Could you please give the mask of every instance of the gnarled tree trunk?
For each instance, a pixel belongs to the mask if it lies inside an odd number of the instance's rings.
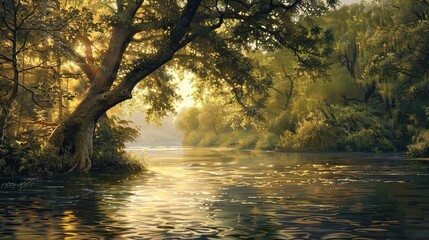
[[[58,126],[50,137],[48,141],[49,144],[58,149],[58,154],[63,155],[70,156],[72,161],[71,165],[62,170],[69,172],[88,172],[91,167],[91,159],[93,151],[93,144],[94,132],[97,121],[106,111],[116,104],[132,97],[130,94],[121,94],[121,92],[113,91],[112,92],[95,95],[87,95],[85,99],[80,103],[73,113]]]
[[[95,123],[92,121],[86,122],[81,119],[70,119],[70,122],[66,122],[69,124],[62,124],[55,133],[50,139],[50,143],[55,146],[59,148],[60,154],[66,154],[72,156],[72,161],[71,166],[66,166],[70,169],[65,169],[69,172],[77,171],[78,172],[86,172],[90,170],[91,166],[91,160],[93,148],[93,139]]]

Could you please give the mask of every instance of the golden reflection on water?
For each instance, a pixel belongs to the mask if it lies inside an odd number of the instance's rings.
[[[62,219],[62,222],[61,226],[63,227],[64,231],[65,234],[67,235],[71,232],[75,231],[77,228],[77,223],[76,225],[77,219],[78,218],[74,215],[73,210],[67,210],[63,212],[64,216],[60,219]]]
[[[363,239],[398,238],[417,238],[429,234],[429,184],[427,180],[429,167],[426,163],[402,160],[396,161],[371,158],[365,160],[365,156],[358,155],[290,154],[229,151],[219,151],[211,149],[192,150],[155,150],[147,151],[152,163],[148,172],[133,176],[111,174],[44,180],[23,192],[6,192],[9,197],[0,196],[0,233],[16,237],[24,233],[42,238],[94,239],[208,239],[212,238],[229,239],[344,239],[359,238]],[[18,221],[27,216],[36,216],[25,225]],[[29,196],[38,199],[37,204],[22,200]],[[27,212],[15,210],[25,208]],[[48,222],[51,226],[46,230]]]
[[[210,153],[193,151],[190,155],[175,157],[164,156],[164,152],[155,152],[151,169],[153,177],[149,178],[146,188],[135,188],[126,209],[122,209],[130,219],[140,219],[144,216],[148,217],[153,216],[150,226],[139,227],[141,231],[150,231],[156,228],[172,234],[180,232],[189,234],[189,230],[199,230],[187,237],[195,237],[205,231],[200,229],[207,225],[220,226],[226,229],[223,235],[247,235],[236,228],[244,228],[254,234],[261,222],[281,226],[281,221],[276,222],[277,218],[293,218],[289,223],[305,226],[322,226],[327,223],[331,223],[349,226],[355,232],[387,232],[391,224],[398,224],[398,221],[378,221],[383,224],[371,225],[367,228],[362,228],[358,221],[336,218],[337,208],[341,200],[357,202],[349,203],[350,211],[364,211],[366,207],[355,196],[362,194],[371,194],[376,190],[371,188],[349,189],[346,185],[354,182],[367,183],[371,181],[355,175],[362,169],[348,169],[348,166],[334,163],[314,164],[301,164],[301,158],[289,158],[287,162],[270,161],[266,163],[255,162],[254,156],[237,154],[233,152],[217,154],[214,158]],[[279,228],[273,234],[286,238],[293,237],[305,237],[310,235],[299,230],[289,231],[283,227]],[[335,214],[325,216],[311,215],[302,209],[310,209],[323,212],[331,211]],[[327,234],[326,238],[335,237],[356,236],[344,232]],[[129,221],[127,227],[136,228],[133,222]],[[210,229],[220,237],[217,229]],[[300,188],[295,187],[310,185],[312,187]],[[259,207],[260,203],[268,205],[265,207]],[[245,216],[245,227],[242,217]]]

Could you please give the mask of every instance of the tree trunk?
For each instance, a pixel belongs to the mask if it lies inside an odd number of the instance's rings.
[[[91,162],[93,143],[93,136],[95,124],[93,121],[87,122],[85,120],[77,118],[69,118],[69,121],[62,124],[58,127],[50,139],[51,144],[59,149],[59,154],[62,155],[71,156],[71,163],[62,167],[64,167],[63,171],[72,172],[88,172],[91,167]]]
[[[79,104],[73,113],[64,120],[53,132],[48,141],[49,144],[57,149],[59,155],[66,156],[71,158],[71,163],[64,167],[63,172],[88,172],[91,167],[91,159],[93,151],[93,144],[94,132],[97,121],[108,109],[125,100],[131,98],[131,94],[129,92],[119,91],[111,91],[106,93],[95,95],[87,95],[85,99]]]
[[[4,140],[4,136],[6,124],[8,115],[7,110],[1,109],[0,112],[0,143]]]
[[[55,129],[48,142],[58,149],[58,155],[71,157],[71,163],[67,166],[62,166],[64,167],[63,171],[68,172],[88,172],[91,167],[91,161],[93,144],[93,140],[95,125],[98,118],[94,104],[84,104],[92,101],[87,98],[77,107],[76,111],[65,120]]]

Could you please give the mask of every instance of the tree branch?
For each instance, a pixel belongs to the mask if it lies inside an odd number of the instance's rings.
[[[31,97],[33,102],[38,106],[43,109],[45,109],[45,107],[41,106],[35,98],[35,96],[36,94],[30,89],[19,83],[18,82],[18,86],[22,88],[30,93],[31,93]],[[12,82],[14,81],[11,79],[6,79],[8,80]]]
[[[189,0],[186,5],[180,17],[178,22],[172,31],[171,30],[169,48],[171,49],[175,49],[180,43],[185,35],[188,31],[191,23],[200,4],[201,4],[201,0]]]
[[[81,61],[83,61],[86,63],[84,67],[82,68],[81,68],[87,76],[89,80],[90,84],[93,81],[96,73],[95,61],[94,60],[92,46],[93,45],[90,39],[86,36],[81,35],[76,39],[79,41],[84,45],[86,58],[81,57]]]
[[[59,44],[59,47],[63,48],[74,60],[76,64],[77,64],[87,77],[90,83],[94,80],[96,73],[96,69],[92,66],[88,64],[85,58],[86,57],[83,57],[73,49],[71,45],[61,36],[57,35],[54,35],[56,36],[52,36],[56,39],[57,44]]]

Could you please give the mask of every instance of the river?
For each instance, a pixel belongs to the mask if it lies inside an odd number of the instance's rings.
[[[137,154],[147,154],[150,158],[149,171],[131,176],[117,173],[97,173],[49,178],[0,179],[0,239],[214,239],[426,239],[429,235],[429,160],[409,159],[394,155],[306,153],[282,153],[205,149],[167,149],[131,150]]]

